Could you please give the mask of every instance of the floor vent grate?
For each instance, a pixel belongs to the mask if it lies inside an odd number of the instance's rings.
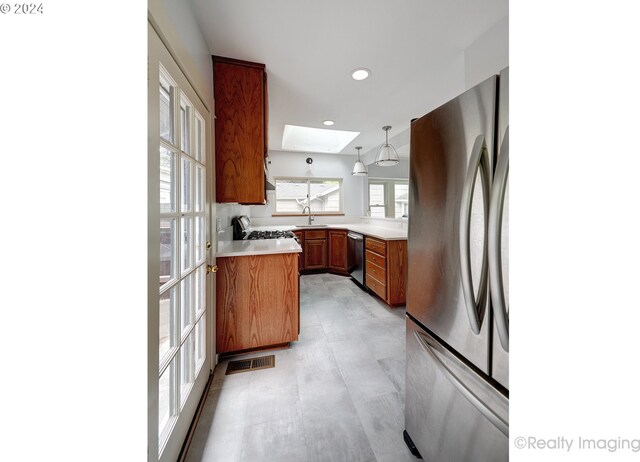
[[[227,375],[255,370],[275,367],[275,355],[269,355],[260,357],[241,360],[229,361],[225,375]]]

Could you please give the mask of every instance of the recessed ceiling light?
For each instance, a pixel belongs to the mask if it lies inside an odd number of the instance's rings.
[[[370,74],[369,70],[365,68],[359,68],[352,71],[352,78],[359,81],[368,78]]]
[[[324,119],[323,124],[327,126],[331,126],[334,125],[335,122],[332,120],[325,120]]]

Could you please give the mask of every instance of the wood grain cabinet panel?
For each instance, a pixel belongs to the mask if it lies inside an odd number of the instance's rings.
[[[379,281],[386,283],[386,266],[382,267],[377,265],[370,260],[366,260],[367,270],[367,274],[372,276]]]
[[[216,202],[234,202],[248,204],[264,204],[266,199],[264,159],[267,151],[267,140],[266,135],[267,127],[266,76],[264,64],[253,63],[213,56],[213,66],[215,111]]]
[[[325,230],[309,230],[305,231],[305,238],[308,239],[326,239],[327,235],[327,231]]]
[[[309,239],[305,234],[304,249],[304,266],[305,270],[323,269],[327,269],[327,239]]]
[[[365,248],[384,256],[386,255],[387,243],[384,241],[367,236],[365,240]]]
[[[298,271],[300,272],[304,270],[304,240],[305,236],[304,235],[304,231],[294,231],[294,233],[300,245],[303,250],[303,252],[298,253]]]
[[[377,280],[370,274],[366,274],[365,280],[366,286],[374,292],[384,300],[386,300],[387,296],[386,285],[382,282]]]
[[[334,272],[341,274],[347,275],[347,231],[339,230],[328,230],[329,242],[329,269]]]
[[[296,253],[287,254],[260,255],[236,257],[221,257],[216,260],[219,270],[217,274],[216,307],[216,348],[218,353],[226,353],[281,344],[297,340],[299,329],[299,280]]]
[[[395,240],[385,241],[366,236],[365,243],[365,285],[391,306],[406,305],[407,258],[407,240]]]
[[[392,306],[406,305],[407,264],[407,240],[387,241],[387,270],[386,274],[387,278],[387,303]]]

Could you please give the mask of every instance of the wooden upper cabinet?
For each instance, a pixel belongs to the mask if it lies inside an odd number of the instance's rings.
[[[267,147],[268,102],[267,101],[265,65],[226,58],[213,56],[213,68],[215,111],[216,202],[233,202],[247,204],[264,204],[266,200],[264,163]]]
[[[347,271],[347,232],[340,230],[328,230],[329,240],[329,268],[333,271],[344,274],[348,274]]]

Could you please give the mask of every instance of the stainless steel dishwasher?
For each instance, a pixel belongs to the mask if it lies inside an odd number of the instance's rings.
[[[364,288],[364,279],[365,275],[364,260],[364,240],[363,235],[353,232],[349,232],[347,236],[348,240],[347,265],[349,274],[351,278]]]

